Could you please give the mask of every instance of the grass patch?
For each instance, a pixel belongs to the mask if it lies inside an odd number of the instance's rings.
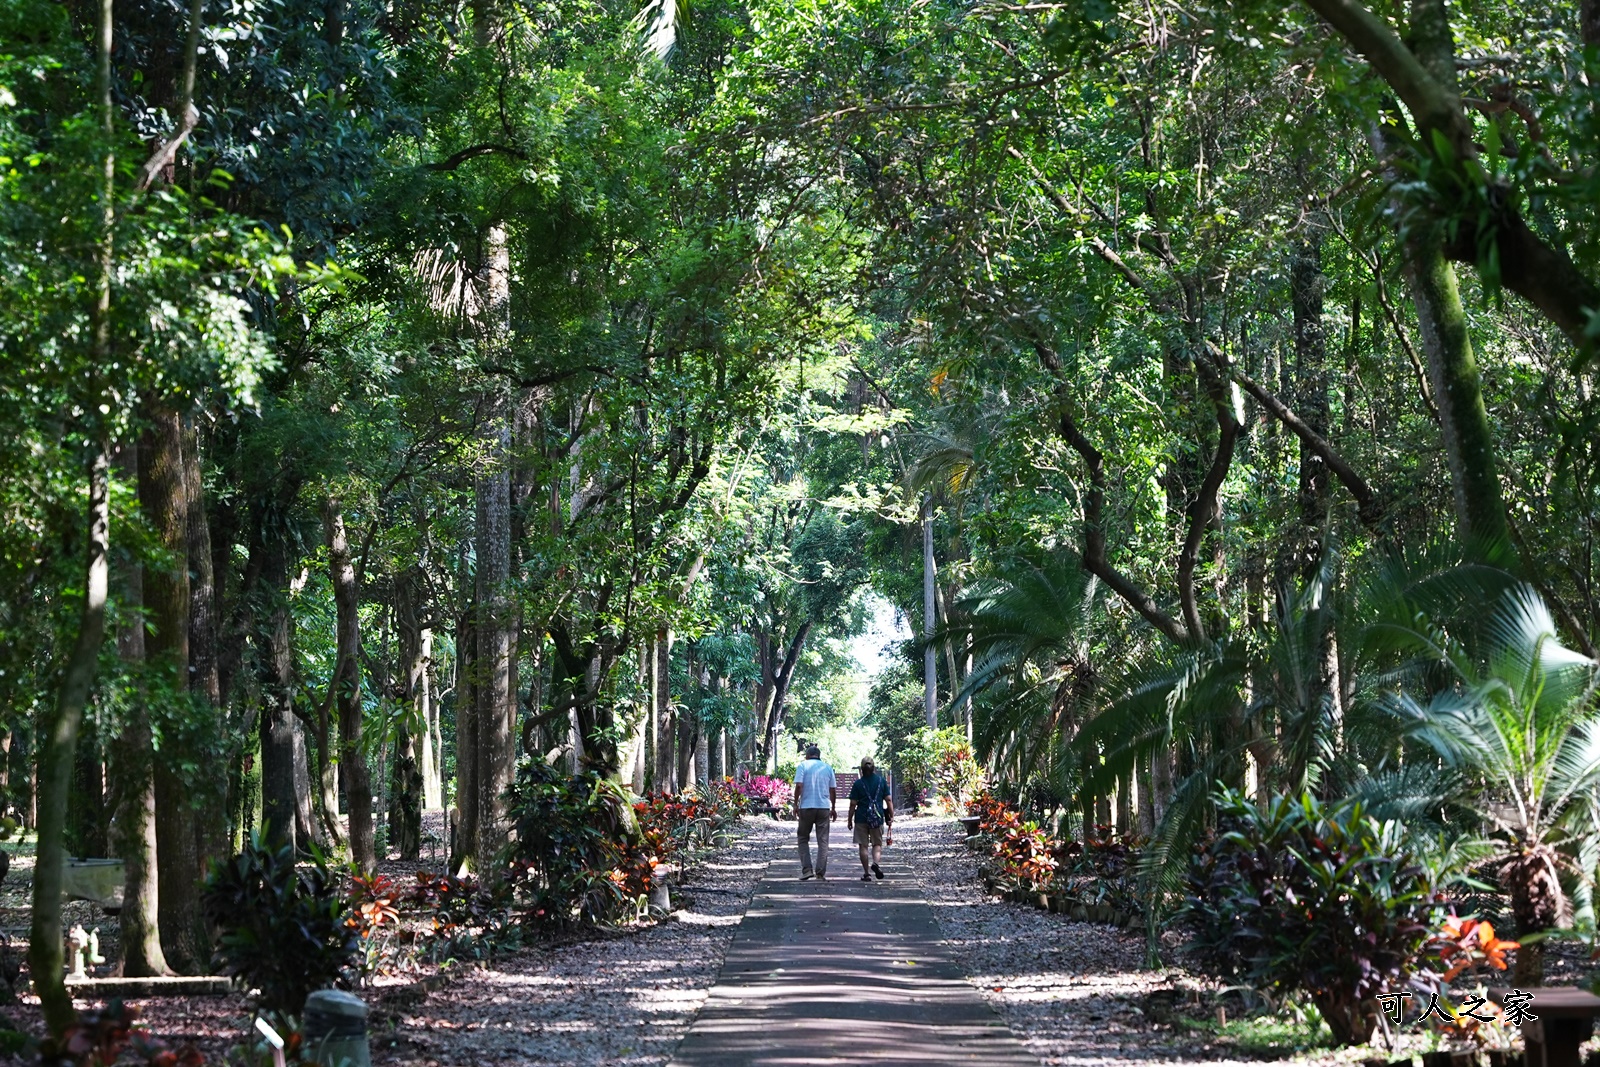
[[[1298,1053],[1333,1048],[1335,1044],[1331,1033],[1313,1006],[1289,1002],[1280,1011],[1234,1018],[1219,1026],[1215,1020],[1179,1016],[1178,1024],[1187,1030],[1208,1033],[1219,1043],[1240,1054],[1254,1058],[1282,1058]]]

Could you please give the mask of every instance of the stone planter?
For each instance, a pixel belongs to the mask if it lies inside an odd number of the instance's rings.
[[[979,833],[980,818],[975,816],[960,817],[960,822],[967,836],[971,836]]]
[[[352,994],[338,990],[321,990],[310,994],[305,1005],[303,1031],[306,1050],[310,1053],[311,1061],[324,1067],[370,1067],[371,1061],[367,1030],[367,1005]]]

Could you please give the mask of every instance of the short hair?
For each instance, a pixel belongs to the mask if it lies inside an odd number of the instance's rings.
[[[864,771],[875,771],[875,762],[870,756],[862,760],[860,764],[860,769]]]
[[[806,749],[806,754],[807,758],[820,758],[820,747],[815,744],[809,744]]]

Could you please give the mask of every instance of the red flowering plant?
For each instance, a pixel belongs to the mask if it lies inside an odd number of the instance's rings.
[[[781,778],[756,774],[744,774],[732,780],[733,788],[746,799],[747,807],[769,807],[780,816],[792,815],[793,803],[793,789],[791,783]]]
[[[720,780],[708,782],[703,791],[707,801],[714,810],[718,828],[726,826],[736,821],[751,806],[748,797],[738,789],[737,784],[733,778],[726,777]]]
[[[358,964],[363,975],[368,976],[389,970],[393,961],[392,945],[399,923],[398,903],[400,894],[393,879],[380,874],[366,875],[354,870],[347,889],[345,925],[360,937]]]
[[[417,871],[415,882],[397,895],[396,902],[404,911],[420,910],[430,922],[433,936],[429,951],[444,957],[462,951],[487,947],[478,943],[505,940],[512,918],[509,885],[515,880],[517,865],[511,864],[511,876],[492,890],[485,890],[472,876],[458,877],[443,873]]]
[[[1035,892],[1044,890],[1054,880],[1058,863],[1056,851],[1061,844],[1035,823],[1024,820],[1021,813],[988,792],[976,794],[969,804],[969,810],[979,818],[979,836],[987,844],[994,867],[1001,879],[1012,888]]]
[[[399,894],[394,880],[382,874],[365,875],[355,871],[352,875],[347,897],[347,903],[350,913],[345,922],[363,938],[370,939],[399,921],[399,913],[396,906]]]
[[[996,853],[1002,873],[1016,882],[1019,888],[1031,891],[1042,891],[1054,878],[1057,865],[1053,850],[1057,842],[1032,822],[1020,822],[1005,829],[997,840]]]

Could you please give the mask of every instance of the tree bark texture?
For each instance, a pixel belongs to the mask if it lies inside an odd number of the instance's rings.
[[[123,976],[142,977],[170,974],[159,940],[157,852],[151,737],[146,700],[141,692],[124,708],[122,732],[111,746],[111,779],[115,785],[113,853],[125,863],[123,906],[119,919]],[[125,620],[116,636],[120,658],[134,670],[141,670],[145,657],[144,623],[141,616],[143,567],[130,561],[125,570],[121,608]],[[131,441],[119,449],[118,464],[123,477],[137,480],[138,446]]]
[[[74,647],[64,669],[53,715],[44,733],[38,776],[38,830],[30,929],[29,960],[35,989],[51,1033],[58,1036],[77,1018],[63,981],[63,939],[61,907],[64,862],[63,831],[78,729],[93,686],[105,627],[109,564],[109,464],[105,449],[98,449],[91,462],[86,522],[85,590]],[[109,2],[102,16],[105,34],[109,38]]]
[[[938,689],[936,655],[932,637],[936,628],[936,578],[933,539],[933,524],[931,502],[924,500],[921,519],[922,535],[924,675],[924,711],[927,725],[931,730],[938,727]]]
[[[192,418],[184,420],[182,438],[183,474],[190,583],[189,624],[189,686],[198,707],[208,708],[219,724],[224,714],[219,673],[220,618],[217,609],[212,540],[206,511],[198,436]],[[225,859],[232,850],[229,816],[234,807],[230,793],[240,755],[231,742],[225,756],[231,773],[221,776],[205,775],[195,782],[200,802],[196,807],[197,857],[201,872],[208,872],[213,861]],[[233,737],[232,727],[224,736]]]
[[[390,843],[406,860],[415,861],[420,854],[424,792],[423,753],[427,749],[429,716],[428,661],[430,637],[418,621],[420,584],[416,571],[408,571],[397,579],[395,593],[395,613],[403,678],[402,695],[406,710],[397,732],[389,817]]]
[[[361,645],[358,590],[341,505],[332,497],[324,501],[323,522],[336,610],[337,661],[332,682],[340,735],[340,762],[344,775],[349,823],[349,838],[352,862],[365,873],[372,873],[377,863],[371,779],[363,749],[363,688],[360,659]]]
[[[509,437],[503,411],[491,415],[486,440],[488,455],[476,481],[476,529],[477,563],[475,597],[478,608],[476,692],[478,708],[477,741],[478,832],[474,852],[480,872],[488,872],[508,830],[504,793],[510,787],[514,770],[516,698],[512,667],[516,635],[515,613],[510,595],[510,472],[507,465]]]
[[[477,643],[475,693],[477,700],[476,759],[477,817],[472,849],[480,874],[488,875],[509,831],[505,794],[514,779],[516,699],[514,664],[518,622],[511,595],[511,446],[512,418],[509,399],[498,389],[485,394],[482,403],[480,439],[483,449],[475,479],[475,516]],[[496,222],[485,231],[479,292],[478,345],[485,362],[492,360],[509,340],[510,270],[508,234],[504,225]]]
[[[261,581],[266,602],[258,613],[255,640],[263,705],[258,723],[261,758],[262,838],[273,847],[290,846],[303,853],[313,841],[302,838],[296,777],[296,728],[298,723],[293,710],[294,680],[290,614],[287,599],[287,548],[280,530],[264,530],[261,535],[264,557]]]
[[[671,629],[661,628],[657,632],[653,647],[653,687],[652,712],[656,739],[653,789],[657,791],[674,791],[673,775],[674,761],[673,757],[674,737],[670,677],[670,654],[673,637]]]
[[[1309,429],[1320,437],[1327,438],[1329,422],[1327,343],[1324,315],[1324,276],[1322,268],[1321,218],[1314,213],[1307,224],[1308,232],[1297,241],[1290,265],[1290,275],[1296,369],[1296,410]],[[1297,568],[1303,578],[1314,572],[1322,557],[1322,532],[1328,520],[1330,482],[1328,469],[1322,455],[1302,438],[1299,451],[1298,498],[1301,532]]]
[[[1480,378],[1453,269],[1436,242],[1418,238],[1408,244],[1406,273],[1416,304],[1422,341],[1434,394],[1440,409],[1442,432],[1461,541],[1479,546],[1509,549],[1510,541],[1493,436],[1483,398]]]
[[[190,591],[187,499],[185,495],[181,416],[171,407],[150,410],[149,423],[140,444],[139,493],[144,514],[167,558],[167,564],[145,568],[144,597],[150,628],[146,638],[146,653],[156,691],[152,696],[167,707],[161,745],[153,761],[156,813],[160,927],[166,961],[181,973],[201,973],[209,964],[209,947],[200,906],[199,891],[202,880],[194,790],[184,767],[198,764],[203,755],[186,742],[186,736],[198,732],[186,726],[195,709],[188,697]]]
[[[475,610],[469,610],[459,622],[456,645],[457,652],[456,665],[457,675],[455,704],[456,778],[451,828],[451,867],[459,872],[472,868],[477,837],[478,806],[477,765],[477,735],[478,713],[475,678],[477,672]]]
[[[633,786],[635,792],[642,795],[651,791],[653,783],[653,773],[658,721],[654,689],[654,643],[652,638],[641,641],[639,649],[639,674],[641,686],[644,690],[646,710],[641,723]]]
[[[433,632],[430,628],[423,631],[427,654],[425,676],[428,698],[427,704],[428,718],[428,743],[423,750],[424,804],[426,810],[437,810],[443,807],[443,786],[442,781],[443,747],[440,713],[441,692],[439,688],[436,668],[432,654]]]

